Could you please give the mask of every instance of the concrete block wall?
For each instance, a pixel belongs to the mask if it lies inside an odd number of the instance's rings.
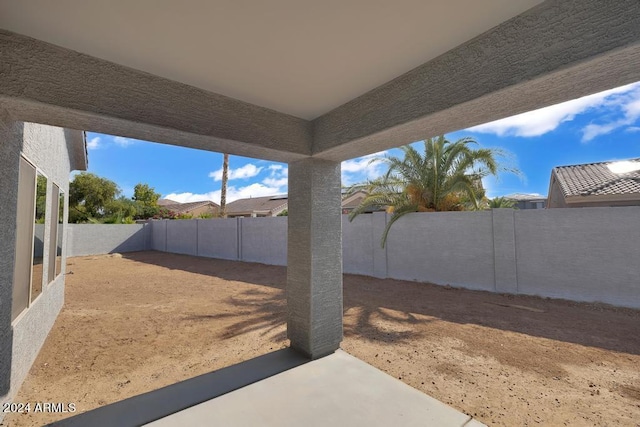
[[[240,259],[239,248],[239,230],[241,218],[230,218],[228,219],[204,220],[196,220],[198,225],[198,256],[234,260]],[[164,221],[164,228],[171,222]],[[163,227],[159,223],[158,226]]]
[[[276,265],[287,265],[287,227],[288,221],[286,217],[269,217],[267,218],[242,218],[239,222],[241,227],[240,232],[240,256],[238,259],[245,261]]]
[[[287,217],[282,217],[268,218],[199,219],[187,220],[171,220],[153,221],[149,223],[150,249],[161,251],[190,255],[277,265],[287,265]]]
[[[516,264],[518,293],[540,295],[582,301],[600,301],[616,305],[640,308],[640,207],[614,207],[610,208],[588,208],[548,209],[537,215],[535,211],[516,211],[515,216]]]
[[[582,301],[598,301],[616,305],[640,308],[640,247],[640,207],[527,210],[495,209],[491,211],[469,212],[418,213],[407,215],[393,225],[385,249],[381,248],[380,239],[388,218],[384,212],[358,216],[352,223],[342,215],[343,267],[345,273],[424,282],[504,293],[536,295]],[[153,221],[145,228],[139,225],[114,227],[129,227],[127,232],[110,234],[138,243],[119,244],[120,251],[124,246],[137,250],[144,250],[142,237],[136,237],[134,230],[138,226],[148,238],[148,249],[208,257],[280,265],[287,265],[287,217],[275,218],[244,218],[205,220]],[[75,235],[70,241],[77,242],[77,232],[105,226],[72,226],[69,231]],[[96,242],[95,233],[87,240]]]
[[[179,220],[177,221],[171,221],[166,223],[166,252],[198,256],[198,220]]]
[[[492,211],[484,212],[443,212],[410,214],[398,220],[390,231],[386,248],[388,261],[387,277],[405,280],[413,280],[483,290],[495,291],[494,246],[492,228]],[[374,243],[380,247],[380,239]]]
[[[68,224],[67,236],[70,244],[68,256],[79,256],[140,251],[151,249],[151,226],[148,224]]]

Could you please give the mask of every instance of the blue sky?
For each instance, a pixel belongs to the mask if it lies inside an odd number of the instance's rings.
[[[506,174],[483,181],[489,197],[500,196],[516,192],[547,194],[551,170],[554,166],[640,157],[640,82],[553,106],[448,134],[448,139],[453,140],[467,136],[473,137],[482,147],[498,147],[510,153],[507,163],[522,170],[522,177]],[[166,198],[182,202],[205,200],[219,202],[221,181],[222,154],[88,132],[89,171],[116,182],[127,197],[132,196],[134,186],[140,182],[147,183]],[[227,200],[287,193],[287,164],[231,155],[230,160],[230,174]],[[343,185],[350,185],[384,173],[382,165],[369,163],[371,158],[387,153],[395,156],[400,150],[394,149],[347,161],[342,164]],[[412,141],[397,141],[398,146]]]

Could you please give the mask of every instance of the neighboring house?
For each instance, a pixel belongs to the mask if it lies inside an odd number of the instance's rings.
[[[11,120],[8,115],[0,115],[0,199],[2,203],[0,210],[0,308],[0,403],[11,402],[27,374],[56,319],[64,303],[66,263],[69,175],[72,170],[87,170],[87,158],[85,134],[81,131]]]
[[[276,196],[271,196],[241,199],[232,202],[227,205],[227,217],[269,217],[276,216],[287,209],[288,205],[288,195],[278,195]],[[366,195],[365,191],[358,191],[351,195],[343,197],[342,204],[342,213],[346,214],[350,212],[359,205]],[[375,210],[373,209],[367,212]]]
[[[272,217],[276,216],[288,208],[288,195],[277,195],[275,196],[271,196],[250,198],[240,199],[227,204],[226,207],[226,213],[228,218],[239,217]]]
[[[157,204],[162,208],[180,215],[192,215],[194,218],[202,215],[211,215],[216,216],[219,212],[220,206],[212,201],[202,201],[185,203],[181,203],[165,199],[160,199]]]
[[[160,199],[157,201],[157,205],[162,207],[165,206],[170,205],[179,204],[179,202],[168,199]]]
[[[341,206],[342,210],[342,214],[348,214],[354,210],[358,206],[359,206],[366,196],[367,194],[364,190],[359,190],[350,195],[343,195]],[[375,207],[370,207],[363,213],[369,213],[377,211],[384,211],[384,208],[380,208],[376,209]]]
[[[547,197],[541,195],[537,193],[515,193],[504,196],[504,199],[510,200],[514,202],[514,207],[521,210],[534,209],[543,209],[546,207]]]
[[[584,207],[635,206],[640,206],[640,158],[633,159],[556,167],[552,171],[547,204],[548,208]]]

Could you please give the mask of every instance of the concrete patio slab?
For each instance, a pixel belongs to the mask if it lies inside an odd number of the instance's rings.
[[[159,427],[180,425],[199,426],[219,425],[232,426],[260,425],[265,426],[325,426],[329,425],[376,426],[479,426],[483,425],[470,417],[424,394],[341,350],[332,355],[307,363],[150,423],[148,426]]]

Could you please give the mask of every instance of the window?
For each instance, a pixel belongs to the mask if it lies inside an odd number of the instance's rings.
[[[47,193],[47,178],[39,172],[36,172],[35,208],[34,218],[33,222],[34,226],[34,237],[32,265],[30,301],[34,301],[42,292],[44,276],[43,266],[45,242],[45,227],[47,223],[46,219]]]
[[[47,283],[51,283],[57,276],[56,268],[57,262],[58,230],[60,227],[58,226],[60,214],[59,215],[60,193],[60,189],[56,184],[52,184],[52,192],[50,202],[50,218],[48,222],[50,231],[49,247],[48,254],[48,268]]]
[[[44,238],[50,235],[45,231],[54,221],[58,222],[57,215],[51,215],[58,210],[57,206],[47,216],[47,210],[53,207],[47,197],[48,180],[35,166],[21,156],[19,165],[18,180],[18,196],[16,214],[16,231],[13,287],[12,320],[16,319],[43,291],[44,278],[50,276],[43,271],[45,247],[51,253],[51,240],[56,241],[55,234],[49,239]],[[55,198],[57,204],[58,197],[57,192]],[[54,185],[54,192],[58,188]],[[48,217],[55,216],[55,220]]]
[[[24,159],[20,157],[17,208],[16,241],[16,245],[14,269],[13,297],[12,312],[12,320],[14,320],[20,313],[26,309],[29,303],[29,291],[31,280],[32,258],[33,244],[34,240],[33,233],[34,227],[33,222],[33,218],[35,206],[34,189],[36,185],[36,169]]]
[[[57,219],[58,217],[57,229],[56,233],[57,237],[55,267],[55,277],[62,273],[62,247],[64,227],[65,210],[65,197],[63,192],[58,189],[60,193],[59,196],[58,212]]]

